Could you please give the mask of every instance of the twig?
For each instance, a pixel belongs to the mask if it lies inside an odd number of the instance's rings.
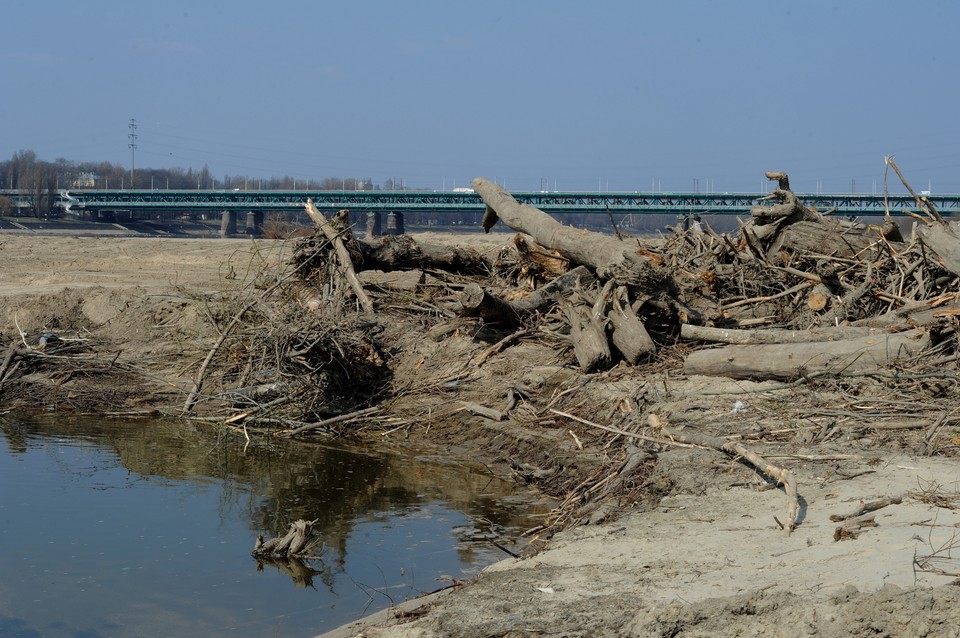
[[[538,333],[538,330],[532,329],[522,329],[514,332],[488,348],[474,358],[471,363],[479,368],[488,358],[495,354],[514,342],[519,340],[524,337]]]

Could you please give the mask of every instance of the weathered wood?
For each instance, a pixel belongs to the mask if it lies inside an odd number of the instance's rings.
[[[362,256],[362,263],[355,266],[363,270],[381,270],[385,271],[404,270],[435,269],[462,274],[486,274],[490,272],[491,264],[482,254],[472,248],[460,246],[449,246],[416,241],[408,235],[383,236],[377,241],[357,241],[357,246]]]
[[[917,225],[915,232],[925,246],[937,256],[940,264],[950,272],[960,276],[960,225],[956,222],[952,222],[947,225],[935,224],[931,226]]]
[[[762,225],[782,219],[796,216],[800,219],[807,215],[808,211],[804,208],[797,197],[792,191],[778,189],[771,194],[768,198],[780,199],[780,203],[769,205],[763,205],[753,206],[750,211],[750,215],[758,225]]]
[[[559,297],[567,294],[577,286],[584,288],[591,286],[595,282],[595,278],[588,268],[582,266],[578,266],[551,281],[525,297],[512,301],[513,306],[518,309],[521,313],[528,314],[542,311]]]
[[[474,189],[482,198],[485,204],[494,210],[500,220],[513,229],[531,236],[539,244],[549,249],[557,251],[573,262],[592,267],[601,279],[614,279],[617,283],[635,285],[642,289],[662,291],[668,288],[670,281],[668,273],[662,268],[659,256],[644,250],[635,244],[620,241],[610,236],[578,229],[562,224],[537,208],[517,202],[509,193],[499,186],[482,178],[475,178],[472,183]]]
[[[632,365],[636,364],[640,359],[656,352],[656,346],[646,329],[643,323],[629,305],[621,303],[621,294],[615,294],[612,300],[610,309],[606,314],[611,330],[611,342],[622,355],[626,361]]]
[[[263,535],[258,535],[252,555],[258,558],[284,558],[304,555],[320,541],[313,528],[317,521],[308,521],[302,519],[292,522],[285,536],[264,541]]]
[[[462,404],[462,409],[467,411],[474,415],[481,416],[494,421],[502,421],[504,418],[504,414],[498,410],[481,405],[477,403],[464,401]]]
[[[479,316],[487,321],[518,325],[530,316],[545,309],[571,290],[577,285],[586,286],[590,285],[596,280],[586,267],[580,266],[555,279],[529,295],[515,301],[508,301],[485,290],[477,284],[472,283],[465,286],[460,296],[461,314],[469,316]]]
[[[339,234],[322,213],[313,204],[312,199],[308,198],[305,205],[307,213],[332,244],[345,277],[353,290],[363,310],[369,313],[374,311],[373,303],[363,289],[362,285],[357,276],[352,261],[344,243]]]
[[[570,270],[570,262],[557,251],[548,249],[539,245],[532,237],[519,232],[514,238],[514,244],[518,251],[521,264],[525,271],[532,271],[544,278],[555,278]]]
[[[278,438],[287,438],[310,431],[327,427],[334,424],[341,423],[373,414],[382,410],[380,407],[375,406],[362,409],[328,418],[318,422],[304,425],[291,430],[280,431],[275,434]]]
[[[689,324],[682,324],[680,328],[681,339],[718,343],[733,344],[742,344],[808,343],[837,341],[883,334],[885,330],[873,328],[844,326],[812,328],[808,330],[784,330],[776,329],[744,330],[708,327]]]
[[[488,322],[512,325],[519,325],[523,319],[523,314],[511,303],[483,289],[479,284],[471,283],[465,286],[459,297],[461,308],[461,314],[472,316],[479,316]]]
[[[561,305],[571,329],[570,336],[577,361],[583,371],[588,373],[609,367],[612,357],[605,331],[603,324],[596,318],[589,306],[579,305],[566,301]]]
[[[787,521],[782,525],[787,536],[796,528],[799,514],[799,497],[797,483],[790,470],[771,464],[758,454],[740,442],[683,430],[683,431],[663,427],[659,430],[662,434],[680,442],[714,449],[724,452],[734,457],[744,459],[767,476],[775,480],[783,486],[788,499]]]
[[[684,364],[684,372],[689,375],[723,376],[742,379],[792,379],[814,372],[842,372],[875,370],[887,368],[898,359],[914,355],[931,345],[928,332],[912,331],[907,333],[887,334],[828,342],[785,344],[737,345],[697,351],[690,354]]]
[[[877,242],[877,238],[866,235],[866,229],[855,229],[845,228],[835,220],[824,219],[820,221],[799,221],[784,228],[767,250],[767,255],[775,254],[781,250],[796,251],[804,251],[808,253],[848,258],[860,256],[863,251]]]

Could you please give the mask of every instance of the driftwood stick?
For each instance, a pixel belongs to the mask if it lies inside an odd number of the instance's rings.
[[[315,423],[311,423],[294,429],[275,433],[278,438],[287,438],[312,430],[347,421],[372,414],[381,410],[382,408],[374,406],[329,418]]]
[[[857,539],[863,528],[872,527],[877,527],[874,513],[862,516],[845,520],[843,524],[835,529],[834,534],[834,541],[848,540]]]
[[[373,312],[374,308],[371,300],[364,290],[356,274],[352,261],[340,235],[321,212],[313,205],[312,199],[308,198],[305,206],[307,213],[333,245],[339,262],[344,271],[346,278],[354,292],[361,306],[365,312]]]
[[[472,364],[479,367],[490,357],[499,352],[512,343],[532,334],[536,334],[540,331],[533,329],[521,329],[512,333],[495,344],[486,349],[471,361]]]
[[[835,514],[830,516],[830,520],[834,522],[838,522],[859,517],[865,514],[879,510],[890,505],[902,503],[902,497],[897,496],[893,497],[888,497],[864,503],[854,511],[848,514]]]
[[[586,425],[624,436],[666,445],[682,447],[705,447],[724,452],[732,456],[744,459],[761,472],[784,486],[788,501],[787,523],[783,527],[788,535],[796,528],[799,511],[799,498],[796,480],[789,470],[770,464],[758,454],[735,441],[691,433],[683,432],[663,427],[656,415],[649,415],[649,423],[669,439],[656,438],[603,425],[551,408],[550,412]]]
[[[724,309],[730,309],[754,303],[767,302],[775,300],[801,291],[814,285],[812,281],[805,281],[793,287],[776,294],[772,295],[740,300],[723,306]]]
[[[486,407],[474,402],[463,401],[462,404],[462,409],[475,415],[484,417],[494,421],[502,421],[504,418],[504,414],[498,410]]]
[[[928,213],[930,217],[942,224],[946,223],[945,221],[933,205],[927,198],[918,196],[909,184],[908,184],[900,170],[894,161],[892,156],[885,157],[885,163],[893,168],[904,186],[913,197],[921,210]]]
[[[735,441],[694,433],[666,428],[662,428],[662,433],[675,440],[685,443],[713,449],[724,452],[732,456],[743,459],[762,473],[775,480],[783,486],[788,500],[787,519],[783,530],[789,535],[796,526],[799,513],[799,499],[797,485],[792,473],[788,470],[769,463],[758,454]]]

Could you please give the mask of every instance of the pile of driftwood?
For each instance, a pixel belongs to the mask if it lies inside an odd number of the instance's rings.
[[[424,335],[439,341],[472,321],[470,332],[492,344],[459,365],[460,373],[430,383],[455,383],[489,358],[532,338],[558,346],[558,355],[586,375],[621,366],[658,366],[686,374],[779,382],[783,388],[825,378],[867,378],[922,383],[930,393],[955,386],[957,346],[956,316],[960,313],[960,231],[920,195],[912,212],[913,229],[906,233],[889,213],[878,225],[868,225],[807,206],[792,192],[786,173],[767,173],[778,187],[753,209],[736,234],[717,233],[704,223],[660,237],[641,239],[585,231],[564,225],[538,209],[520,203],[498,185],[477,177],[472,185],[485,204],[484,229],[503,223],[515,231],[514,248],[492,259],[470,248],[418,243],[406,236],[356,238],[344,211],[328,220],[309,200],[305,207],[319,230],[298,244],[290,269],[238,310],[198,373],[185,412],[202,400],[232,398],[230,425],[280,424],[282,437],[340,426],[354,419],[386,415],[399,392],[390,379],[390,344],[382,344],[383,316],[415,315]],[[737,441],[671,429],[649,413],[648,432],[659,440],[711,447],[747,461],[786,489],[790,503],[784,530],[797,524],[797,490],[789,471],[770,464]],[[363,271],[419,272],[416,290],[405,296],[370,283]],[[460,408],[499,422],[514,408],[502,410],[467,402]],[[622,436],[637,436],[562,411],[551,401],[549,412]],[[216,393],[206,388],[209,361],[221,360]],[[938,428],[958,421],[950,413],[927,424]],[[227,348],[228,334],[244,335]]]
[[[344,300],[355,300],[358,311],[377,312],[379,307],[355,274],[365,269],[392,270],[410,268],[463,276],[442,295],[419,300],[420,308],[435,317],[434,335],[470,316],[499,329],[501,338],[473,361],[474,365],[524,339],[548,337],[569,351],[582,373],[656,361],[660,351],[681,352],[683,373],[799,384],[821,377],[871,377],[955,382],[955,372],[942,366],[956,357],[956,317],[960,312],[960,230],[919,195],[916,211],[893,211],[914,217],[912,232],[906,233],[889,213],[879,225],[868,225],[807,206],[791,190],[786,173],[767,173],[778,187],[753,209],[736,234],[721,234],[700,223],[655,242],[572,229],[533,207],[518,203],[505,189],[479,177],[472,184],[486,205],[485,230],[501,222],[517,232],[513,259],[491,264],[469,250],[417,245],[407,238],[354,239],[342,214],[329,223],[308,201],[307,208],[322,230],[323,251],[308,243],[301,248],[298,267],[313,280],[306,303],[317,309],[344,306]],[[792,501],[785,529],[796,523],[796,488],[789,473],[745,449],[731,449],[731,442],[654,427],[655,434],[723,450],[747,460],[785,486]]]
[[[721,235],[702,224],[694,231],[678,231],[659,248],[566,227],[535,208],[519,204],[505,191],[481,178],[472,183],[487,205],[487,227],[500,220],[524,235],[523,245],[537,245],[532,254],[549,254],[583,268],[572,287],[565,283],[577,270],[571,270],[544,287],[565,316],[577,361],[584,371],[602,370],[620,359],[634,364],[661,346],[685,341],[695,348],[684,360],[685,373],[739,378],[794,380],[814,374],[837,374],[889,370],[940,343],[942,356],[952,356],[960,290],[960,234],[956,225],[946,222],[926,199],[917,196],[919,210],[910,242],[904,241],[899,226],[888,216],[882,226],[868,226],[805,207],[791,190],[785,173],[768,173],[779,184],[766,203],[756,206],[736,236]],[[521,324],[535,312],[528,301],[507,302],[489,292],[475,289],[464,291],[461,312],[476,313],[490,320]],[[701,343],[720,343],[723,347],[701,348]]]
[[[470,248],[415,243],[409,236],[356,239],[344,211],[329,220],[308,201],[306,207],[319,231],[299,244],[291,270],[242,307],[221,332],[221,342],[231,333],[253,325],[244,351],[232,353],[234,389],[202,394],[208,365],[222,344],[217,343],[200,369],[184,408],[189,412],[201,397],[232,397],[256,412],[276,397],[310,394],[291,426],[368,409],[387,398],[387,375],[374,321],[365,323],[364,317],[403,309],[434,317],[433,338],[464,317],[475,317],[505,335],[490,351],[501,351],[522,338],[549,337],[571,352],[580,371],[588,373],[655,360],[658,350],[683,344],[685,374],[793,382],[819,375],[896,374],[899,366],[916,365],[921,352],[928,367],[954,356],[956,314],[960,313],[960,232],[919,195],[913,231],[906,242],[892,216],[874,227],[806,207],[791,190],[786,173],[767,173],[779,185],[733,235],[716,233],[706,224],[674,232],[661,241],[632,239],[568,227],[534,207],[520,204],[506,190],[480,177],[472,183],[486,205],[485,229],[501,222],[517,232],[513,256],[493,262]],[[429,274],[442,284],[403,302],[361,283],[358,271],[413,270]],[[297,301],[297,311],[267,307],[266,300],[279,291]],[[317,395],[318,386],[336,390]]]

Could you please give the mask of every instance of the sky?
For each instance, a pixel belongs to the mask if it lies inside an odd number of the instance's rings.
[[[512,191],[751,192],[770,190],[763,171],[787,170],[795,192],[883,192],[885,156],[892,156],[914,188],[960,194],[957,110],[960,99],[959,3],[953,0],[719,1],[566,0],[260,1],[3,0],[0,11],[0,160],[30,149],[42,160],[108,161],[130,167],[210,169],[214,176],[323,178],[345,177],[400,180],[409,188],[452,189],[482,175]],[[129,148],[130,119],[137,121],[135,156]]]

